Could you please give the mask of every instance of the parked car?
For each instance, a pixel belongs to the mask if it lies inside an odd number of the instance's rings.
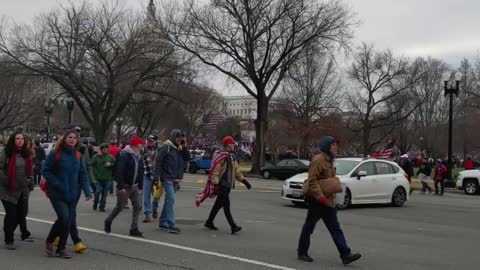
[[[346,184],[346,189],[344,203],[336,205],[339,209],[344,209],[354,204],[366,204],[389,203],[394,206],[399,207],[403,206],[409,198],[410,185],[408,181],[408,177],[397,163],[385,160],[375,159],[347,158],[337,158],[335,162],[336,173],[342,183]],[[300,205],[304,204],[304,195],[302,191],[303,182],[308,178],[308,173],[303,173],[294,176],[286,180],[283,186],[281,194],[283,199],[292,201],[295,205]]]
[[[277,179],[283,180],[298,174],[301,173],[307,172],[309,167],[310,161],[306,160],[294,159],[284,159],[275,164],[271,164],[261,168],[261,172],[262,176],[266,179],[270,179],[272,177],[279,178]]]
[[[467,170],[459,172],[457,181],[456,182],[456,187],[459,189],[464,190],[465,194],[469,195],[473,195],[477,194],[480,190],[480,170]]]
[[[188,171],[193,174],[197,173],[199,170],[203,170],[208,174],[211,166],[213,153],[207,152],[209,153],[204,152],[204,154],[200,157],[194,158],[189,162]]]
[[[55,143],[44,143],[41,145],[45,152],[46,156],[48,156],[50,152],[51,152],[54,147]]]

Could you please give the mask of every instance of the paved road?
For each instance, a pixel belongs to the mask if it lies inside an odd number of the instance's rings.
[[[0,248],[0,269],[79,269],[294,269],[346,269],[341,264],[332,241],[323,224],[319,225],[312,239],[311,255],[316,260],[312,264],[296,261],[296,247],[299,233],[307,210],[294,207],[291,203],[282,200],[279,196],[281,181],[252,180],[254,190],[248,191],[241,187],[232,193],[232,210],[237,223],[245,229],[236,236],[230,235],[228,226],[222,212],[218,216],[215,224],[221,229],[217,232],[209,231],[201,227],[213,203],[209,200],[199,208],[194,207],[193,197],[202,187],[203,174],[186,176],[182,189],[178,194],[176,211],[178,224],[184,231],[179,235],[172,235],[159,230],[156,223],[141,224],[141,229],[145,234],[145,239],[134,239],[127,237],[132,210],[123,211],[113,225],[113,232],[110,236],[103,233],[103,220],[108,213],[95,212],[91,210],[91,203],[84,202],[80,203],[78,223],[81,228],[80,236],[90,248],[86,253],[67,260],[44,257],[43,243],[54,216],[53,210],[41,192],[37,189],[31,196],[29,227],[36,239],[36,244],[17,242],[18,251],[8,251]],[[480,235],[480,198],[451,193],[443,197],[415,194],[404,208],[393,208],[386,206],[363,206],[340,212],[339,217],[352,250],[362,252],[364,259],[347,268],[356,269],[413,269],[475,269]],[[115,197],[109,197],[107,211],[113,207]]]

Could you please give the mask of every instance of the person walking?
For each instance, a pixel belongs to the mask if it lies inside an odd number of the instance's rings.
[[[469,158],[468,156],[467,160],[464,161],[464,166],[465,170],[474,170],[475,168],[475,166],[473,161],[470,156]]]
[[[108,149],[108,144],[102,144],[100,147],[100,153],[96,155],[92,158],[92,166],[94,171],[95,181],[96,190],[94,199],[93,210],[97,210],[98,206],[100,206],[100,211],[105,212],[106,201],[107,199],[110,186],[112,183],[113,168],[115,164],[115,159],[109,154]]]
[[[441,159],[438,159],[437,162],[435,169],[435,194],[433,195],[438,195],[443,196],[444,192],[444,186],[445,188],[444,180],[447,174],[448,170],[444,164],[443,164]],[[439,191],[439,184],[440,186],[440,194]]]
[[[112,138],[111,141],[110,145],[108,149],[109,153],[113,158],[117,159],[117,155],[119,154],[122,149],[118,146],[118,142],[116,138]],[[114,191],[114,187],[113,184],[115,181],[115,179],[112,179],[111,184],[109,188],[109,194],[112,195],[113,195]],[[115,169],[115,168],[116,167],[112,168]]]
[[[38,141],[36,143],[35,141],[35,146],[34,171],[34,184],[37,185],[39,184],[41,179],[41,175],[42,165],[46,157],[46,155],[45,151]]]
[[[335,194],[322,191],[322,184],[328,181],[338,181],[338,185],[341,190],[339,179],[335,177],[334,160],[338,150],[337,142],[335,138],[328,136],[321,139],[320,144],[321,153],[313,158],[308,171],[308,178],[304,186],[305,196],[305,200],[308,206],[308,211],[306,219],[301,232],[297,251],[298,259],[307,262],[313,262],[313,259],[309,256],[308,252],[310,245],[310,238],[318,221],[322,219],[329,232],[336,246],[343,264],[347,265],[361,258],[361,254],[352,254],[351,250],[348,246],[344,235],[339,223],[335,206]]]
[[[155,159],[157,152],[158,144],[157,140],[158,140],[157,136],[149,135],[147,140],[146,149],[141,153],[144,165],[143,190],[143,208],[145,217],[143,221],[145,223],[150,223],[152,220],[152,216],[154,219],[158,218],[158,211],[157,213],[158,205],[158,200],[152,200],[153,190],[154,185],[153,172],[153,162]]]
[[[409,160],[409,156],[406,154],[405,154],[400,157],[400,165],[403,170],[404,170],[408,177],[408,180],[410,184],[410,192],[408,193],[412,194],[413,190],[414,190],[411,185],[411,179],[413,175],[414,177],[414,170],[412,162]]]
[[[14,237],[14,232],[19,225],[20,227],[22,241],[33,242],[31,235],[27,228],[27,224],[26,217],[28,213],[29,192],[33,190],[33,161],[30,149],[29,150],[26,143],[26,136],[20,132],[16,132],[10,136],[3,151],[0,151],[0,198],[5,210],[5,214],[3,227],[5,239],[5,247],[9,250],[15,250]]]
[[[55,256],[63,258],[71,258],[65,247],[69,233],[74,238],[70,228],[76,229],[76,209],[81,193],[82,188],[88,202],[92,197],[87,170],[81,153],[76,150],[79,143],[79,137],[75,130],[69,130],[58,140],[54,149],[47,158],[43,167],[42,173],[48,184],[48,195],[51,203],[57,215],[57,219],[53,225],[48,235],[46,242],[46,252],[48,256]],[[81,239],[74,239],[75,246],[75,250],[80,247],[84,250]],[[59,235],[59,239],[56,251],[54,251],[54,240]],[[78,238],[78,230],[76,237]]]
[[[154,180],[160,180],[163,185],[165,197],[165,201],[159,221],[159,226],[161,230],[176,234],[180,233],[181,231],[176,225],[174,214],[175,194],[183,177],[185,167],[185,163],[189,158],[189,154],[186,146],[186,142],[184,133],[177,129],[173,129],[170,134],[170,140],[166,140],[159,149],[158,152],[155,164],[154,175]]]
[[[417,177],[421,180],[423,186],[422,189],[422,194],[426,194],[425,193],[427,189],[431,195],[432,194],[432,190],[429,185],[430,177],[432,170],[429,163],[425,160],[422,160],[422,164],[420,168],[417,173]]]
[[[215,203],[212,208],[209,216],[204,225],[207,228],[213,230],[218,230],[213,221],[221,208],[224,209],[225,216],[231,228],[231,233],[234,234],[238,232],[243,228],[237,226],[233,219],[230,209],[230,198],[229,196],[232,188],[235,189],[235,180],[244,184],[250,191],[251,185],[245,178],[241,172],[236,156],[235,151],[236,141],[230,136],[226,136],[223,140],[224,149],[218,151],[214,154],[213,163],[214,165],[211,169],[211,179],[214,186],[214,191],[217,197]]]
[[[104,229],[106,233],[110,233],[112,224],[114,220],[127,204],[130,198],[133,207],[132,216],[132,221],[130,229],[130,236],[139,237],[143,237],[143,233],[138,230],[138,220],[141,209],[140,194],[143,182],[143,163],[140,154],[145,143],[140,137],[134,137],[131,141],[129,146],[122,150],[118,156],[116,163],[116,168],[114,173],[117,184],[117,204],[110,214],[104,222]]]

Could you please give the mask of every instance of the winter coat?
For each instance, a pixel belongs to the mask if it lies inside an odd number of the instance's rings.
[[[0,199],[5,200],[13,204],[17,204],[22,193],[26,193],[29,194],[29,190],[27,182],[30,179],[26,177],[26,162],[24,158],[19,154],[17,154],[16,161],[15,184],[15,188],[14,192],[11,192],[9,187],[8,180],[8,173],[5,166],[7,157],[5,151],[0,151]]]
[[[336,177],[335,168],[334,169],[333,159],[327,154],[323,152],[315,156],[311,162],[308,173],[308,178],[305,184],[307,185],[304,190],[307,197],[311,197],[318,201],[322,197],[326,197],[326,205],[330,207],[335,207],[335,193],[324,193],[321,186],[323,180],[331,180]]]
[[[401,167],[405,172],[408,176],[409,181],[410,181],[412,176],[414,176],[414,171],[413,164],[408,160],[406,160],[401,166]]]
[[[88,146],[87,146],[83,144],[79,144],[78,149],[79,152],[81,153],[83,161],[87,171],[88,177],[91,183],[94,183],[95,179],[94,173],[92,168],[90,155],[88,150]]]
[[[419,170],[418,169],[417,176],[419,176],[421,181],[427,183],[429,182],[431,173],[432,173],[432,170],[429,164],[425,164],[424,166],[423,164]]]
[[[154,167],[154,179],[159,179],[163,181],[171,181],[184,179],[183,178],[185,166],[185,163],[188,159],[189,155],[187,150],[182,148],[182,146],[178,146],[178,147],[169,140],[166,140],[158,150]]]
[[[140,190],[143,188],[143,179],[144,171],[143,162],[140,155],[135,153],[130,146],[128,146],[119,153],[117,157],[114,176],[117,183],[117,189],[120,190],[130,187],[138,186]]]
[[[219,184],[231,188],[235,187],[235,180],[241,182],[246,180],[242,173],[241,174],[240,166],[237,161],[235,157],[227,153],[229,157],[217,165],[212,172],[212,184],[216,185]],[[223,153],[221,151],[217,151],[214,155],[214,161],[216,156],[217,156]],[[229,168],[231,172],[227,173],[227,168]],[[230,167],[229,163],[230,161]]]
[[[40,166],[43,160],[45,160],[46,156],[45,150],[40,146],[35,148],[35,157],[34,162],[35,160],[35,164],[38,168]]]
[[[113,167],[115,164],[115,159],[109,154],[105,154],[107,155],[95,155],[92,160],[91,163],[94,172],[95,178],[95,180],[102,181],[108,181],[112,180],[113,171]],[[110,165],[109,167],[105,167],[103,164],[107,162],[111,164]]]
[[[76,202],[80,196],[82,188],[87,197],[91,197],[91,191],[89,183],[89,179],[83,158],[78,159],[75,151],[66,151],[61,153],[59,160],[56,160],[56,154],[52,151],[48,156],[42,168],[42,173],[48,184],[48,195],[51,200],[59,200],[68,203]]]

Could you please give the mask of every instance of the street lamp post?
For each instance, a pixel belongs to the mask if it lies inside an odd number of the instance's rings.
[[[453,97],[454,93],[458,98],[460,80],[462,77],[462,73],[458,72],[455,75],[455,84],[450,84],[451,74],[447,72],[443,75],[444,87],[444,92],[445,96],[449,95],[449,126],[448,149],[448,179],[452,181],[452,154],[453,132]]]
[[[121,144],[120,143],[121,126],[122,126],[124,120],[123,117],[117,117],[115,121],[117,126],[117,145]]]
[[[52,114],[53,110],[53,109],[52,105],[51,100],[47,100],[45,104],[46,122],[46,138],[47,142],[49,142],[50,130],[50,115]]]
[[[73,98],[69,97],[66,100],[67,108],[69,112],[68,123],[69,124],[73,123],[72,122],[72,114],[74,107],[74,102]]]

